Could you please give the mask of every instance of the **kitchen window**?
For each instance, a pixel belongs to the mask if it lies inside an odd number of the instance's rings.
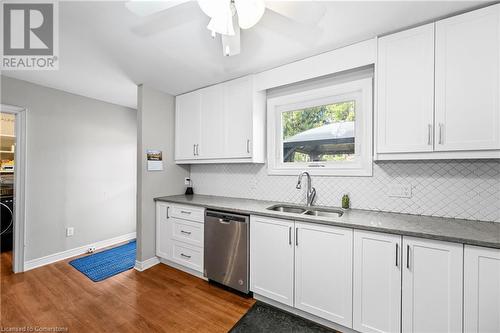
[[[268,174],[287,175],[294,175],[304,170],[316,175],[351,176],[372,176],[372,78],[364,78],[359,80],[334,84],[324,87],[268,98]]]

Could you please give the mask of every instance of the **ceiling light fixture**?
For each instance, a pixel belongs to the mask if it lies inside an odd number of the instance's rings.
[[[234,3],[238,17],[239,26],[243,29],[248,29],[252,27],[257,24],[262,17],[264,13],[266,8],[264,0],[234,0]]]

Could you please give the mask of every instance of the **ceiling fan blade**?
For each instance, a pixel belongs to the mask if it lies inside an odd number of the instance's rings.
[[[291,39],[291,40],[299,42],[306,45],[314,45],[322,34],[323,30],[318,27],[302,24],[294,20],[280,14],[272,10],[266,10],[261,20],[258,25],[274,31]]]
[[[168,9],[182,4],[193,0],[165,0],[161,1],[139,0],[126,1],[125,5],[131,12],[139,16],[143,17],[151,15]]]
[[[157,13],[148,18],[144,23],[132,28],[131,31],[136,34],[145,37],[154,35],[168,30],[175,27],[194,21],[199,20],[199,21],[206,20],[206,16],[200,11],[196,2],[194,1],[187,1],[181,5],[175,6]]]
[[[266,8],[283,16],[305,25],[316,26],[321,20],[324,16],[326,11],[326,6],[320,1],[266,1]]]

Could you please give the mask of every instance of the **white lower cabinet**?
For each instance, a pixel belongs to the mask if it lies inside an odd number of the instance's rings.
[[[251,216],[250,227],[250,288],[253,292],[290,306],[293,306],[294,259],[294,222],[286,220],[267,218],[256,216]]]
[[[352,229],[324,226],[295,222],[295,229],[295,307],[320,317],[348,327],[352,327],[352,237],[353,233]]]
[[[172,227],[168,220],[168,213],[169,207],[168,203],[161,202],[157,202],[156,205],[156,256],[163,258],[171,258],[172,251],[168,241],[170,237]]]
[[[402,292],[402,333],[409,333],[432,332],[447,333],[462,333],[463,271],[463,245],[454,243],[407,237],[403,237],[403,270],[402,279],[403,283]]]
[[[464,251],[464,333],[495,333],[500,332],[500,249],[494,249],[471,246],[466,245]]]
[[[401,251],[402,236],[396,235],[355,230],[354,234],[353,303],[353,328],[357,331],[367,333],[396,333],[401,331],[401,272],[402,260]]]
[[[173,204],[165,202],[156,202],[156,255],[161,258],[165,259],[184,267],[188,268],[197,272],[202,273],[203,269],[204,226],[203,222],[204,212],[204,208]]]

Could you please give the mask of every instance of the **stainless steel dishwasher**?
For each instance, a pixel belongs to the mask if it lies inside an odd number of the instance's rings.
[[[241,215],[230,213],[207,210],[205,214],[204,237],[204,257],[205,275],[209,280],[214,281],[234,289],[243,293],[249,293],[249,216]]]

